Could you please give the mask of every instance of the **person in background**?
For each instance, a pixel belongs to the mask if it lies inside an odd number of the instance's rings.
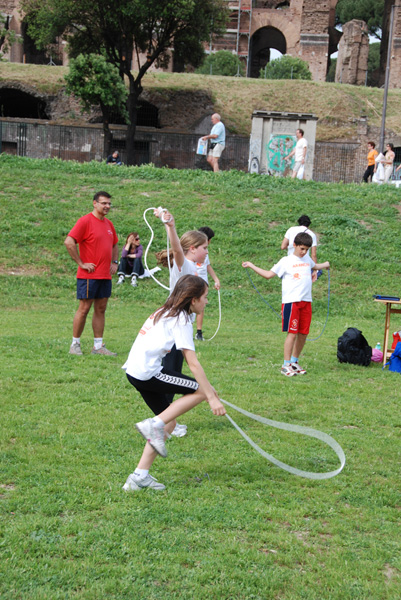
[[[118,150],[114,150],[112,154],[107,157],[106,164],[117,165],[119,166],[123,164],[122,163]]]
[[[296,178],[301,167],[304,168],[306,157],[308,143],[304,136],[304,129],[296,129],[296,135],[297,141],[294,149],[283,159],[287,160],[294,156],[294,164],[292,173],[291,177]]]
[[[200,139],[205,140],[211,140],[207,158],[207,162],[210,164],[214,172],[219,172],[219,159],[225,147],[226,136],[225,131],[225,127],[221,120],[219,113],[214,113],[211,118],[213,126],[209,135],[205,135]]]
[[[376,171],[376,162],[375,160],[378,155],[378,153],[375,147],[375,143],[369,140],[368,145],[368,149],[367,162],[368,160],[367,168],[363,176],[363,181],[367,183],[369,182],[369,177],[371,181],[373,176]]]
[[[392,175],[393,171],[393,165],[395,157],[394,146],[392,143],[386,143],[386,152],[384,156],[383,167],[384,165],[384,183],[388,183]]]

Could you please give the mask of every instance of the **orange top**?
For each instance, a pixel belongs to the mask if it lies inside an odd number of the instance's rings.
[[[378,152],[374,149],[373,149],[368,153],[367,158],[368,162],[368,166],[371,166],[375,164],[375,159],[378,155]]]

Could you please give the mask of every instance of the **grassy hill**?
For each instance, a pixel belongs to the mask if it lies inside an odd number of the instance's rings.
[[[222,114],[224,121],[232,133],[246,135],[250,134],[252,110],[259,109],[279,111],[315,113],[318,117],[317,136],[318,141],[338,139],[352,139],[356,137],[356,120],[363,115],[367,116],[369,125],[380,128],[383,97],[383,89],[320,82],[280,80],[281,81],[246,79],[189,74],[165,73],[151,73],[147,74],[144,80],[144,89],[162,92],[166,98],[178,90],[205,90],[211,93],[217,110]],[[64,86],[64,74],[68,71],[68,67],[53,67],[7,63],[0,63],[0,81],[18,81],[34,86],[39,90],[48,94],[54,94]],[[401,134],[401,90],[389,90],[386,128],[399,135]]]
[[[235,172],[212,173],[138,167],[109,168],[101,163],[81,164],[0,156],[0,213],[2,225],[0,256],[2,365],[0,447],[1,456],[0,509],[2,515],[0,596],[6,600],[106,599],[265,600],[269,598],[322,600],[395,599],[399,596],[401,567],[399,533],[399,475],[400,453],[399,376],[373,364],[367,368],[339,364],[336,358],[337,339],[349,325],[360,328],[372,346],[383,339],[384,307],[372,301],[372,293],[400,294],[400,263],[397,242],[400,225],[400,193],[389,186],[326,184],[294,181]],[[169,441],[169,458],[156,461],[153,474],[168,487],[164,493],[123,494],[121,486],[134,468],[143,444],[133,425],[149,412],[120,369],[143,320],[166,298],[166,291],[145,280],[135,290],[127,285],[114,288],[107,312],[105,339],[117,358],[91,356],[92,334],[89,320],[82,337],[83,357],[68,355],[75,306],[75,268],[62,243],[77,218],[91,210],[93,193],[102,188],[114,196],[111,216],[121,240],[135,228],[146,245],[150,234],[141,216],[147,207],[165,205],[175,214],[178,233],[207,224],[216,231],[209,258],[222,283],[222,326],[214,341],[197,346],[202,364],[222,397],[245,409],[271,419],[313,427],[334,436],[348,457],[344,471],[334,479],[316,482],[292,476],[262,459],[238,434],[225,418],[217,419],[202,405],[181,419],[188,425],[188,436]],[[319,236],[318,259],[331,261],[330,319],[320,340],[306,344],[302,362],[308,375],[287,379],[280,375],[283,341],[279,318],[261,301],[240,264],[246,258],[267,269],[281,258],[280,244],[286,230],[305,212]],[[317,441],[265,427],[230,410],[229,414],[266,451],[298,468],[318,472],[334,470],[339,464],[330,449]],[[322,331],[327,311],[328,279],[326,273],[314,286],[313,339]],[[280,280],[265,281],[255,275],[252,280],[276,310],[280,307]],[[219,319],[216,292],[211,289],[204,326],[207,338],[214,333]],[[155,264],[153,253],[166,245],[162,225],[148,213],[156,234],[148,262]],[[401,328],[400,320],[393,316],[392,330]]]

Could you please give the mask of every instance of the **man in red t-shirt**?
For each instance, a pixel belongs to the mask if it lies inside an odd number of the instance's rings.
[[[69,233],[64,243],[72,259],[78,264],[77,279],[77,298],[80,302],[73,321],[73,338],[69,353],[76,355],[82,355],[80,340],[90,308],[94,303],[94,310],[92,324],[94,335],[94,347],[91,353],[113,356],[117,354],[108,350],[103,342],[103,336],[105,321],[105,315],[108,299],[111,295],[111,277],[116,273],[118,264],[118,239],[113,224],[106,217],[111,207],[111,196],[107,192],[101,191],[95,194],[93,201],[93,211],[79,219]]]

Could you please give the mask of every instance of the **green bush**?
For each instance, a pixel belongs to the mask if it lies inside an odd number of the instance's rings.
[[[298,58],[295,58],[284,54],[282,57],[270,61],[260,72],[259,78],[272,79],[295,79],[312,80],[312,75],[306,62]]]
[[[202,64],[195,72],[199,74],[229,76],[234,76],[238,75],[243,76],[245,75],[245,70],[243,64],[237,55],[233,54],[230,51],[222,50],[212,54],[207,55]]]

